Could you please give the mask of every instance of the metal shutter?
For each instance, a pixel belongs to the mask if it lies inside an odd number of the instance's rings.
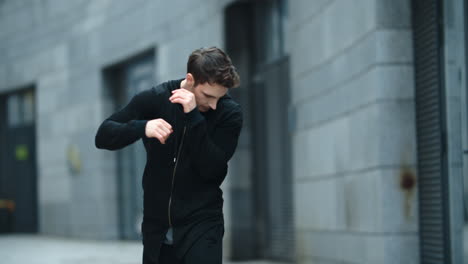
[[[415,67],[417,140],[419,182],[419,221],[420,243],[420,255],[421,263],[450,263],[448,197],[447,192],[448,188],[445,143],[444,97],[443,86],[442,32],[440,24],[442,20],[441,2],[437,0],[413,0],[413,31]]]

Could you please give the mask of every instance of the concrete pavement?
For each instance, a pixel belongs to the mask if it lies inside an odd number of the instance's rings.
[[[140,242],[116,241],[102,241],[71,239],[36,235],[18,235],[0,235],[0,263],[5,264],[105,264],[137,264],[141,263],[142,246]],[[238,264],[271,264],[271,262],[261,261],[254,261],[250,262],[234,262]],[[233,263],[225,261],[225,264]]]
[[[464,255],[463,260],[464,258],[464,263],[468,263],[468,226],[466,223],[464,226],[464,232],[463,243]]]
[[[0,263],[3,264],[103,264],[141,264],[142,247],[141,242],[115,241],[103,241],[74,239],[36,235],[0,235]],[[224,261],[223,264],[281,264],[276,262],[262,261],[234,262]],[[464,259],[468,259],[468,226],[465,226],[464,233]]]

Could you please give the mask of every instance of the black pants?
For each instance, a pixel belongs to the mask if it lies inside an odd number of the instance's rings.
[[[178,260],[174,254],[174,250],[172,246],[163,244],[160,250],[159,259],[158,258],[159,264],[222,264],[222,246],[223,232],[219,232],[218,228],[213,228],[201,236],[192,246],[183,257],[183,260]],[[145,258],[145,253],[143,253],[143,264],[149,264],[154,263]],[[148,248],[144,248],[144,251],[152,250]]]

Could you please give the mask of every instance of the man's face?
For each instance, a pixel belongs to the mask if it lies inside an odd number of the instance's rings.
[[[215,83],[216,84],[211,84],[207,82],[206,83],[200,84],[194,87],[193,92],[195,96],[198,108],[200,112],[206,112],[211,109],[216,110],[218,100],[226,94],[228,90],[227,88]]]

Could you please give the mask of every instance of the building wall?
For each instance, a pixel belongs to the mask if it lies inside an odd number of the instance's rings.
[[[296,109],[297,129],[293,139],[293,155],[297,259],[301,263],[418,263],[418,221],[417,208],[414,97],[410,1],[365,0],[361,1],[332,0],[310,1],[290,1],[292,103]]]
[[[94,136],[99,125],[110,113],[106,112],[102,71],[106,67],[153,47],[155,51],[156,67],[155,75],[158,82],[182,77],[185,73],[186,61],[192,49],[204,46],[223,46],[223,8],[229,1],[208,0],[200,1],[179,0],[173,1],[80,0],[74,1],[0,1],[0,93],[16,89],[27,84],[35,84],[37,103],[37,142],[40,233],[47,234],[106,239],[118,238],[118,206],[116,197],[115,153],[94,148]],[[82,167],[80,173],[72,173],[67,163],[67,151],[74,147],[79,151]]]

